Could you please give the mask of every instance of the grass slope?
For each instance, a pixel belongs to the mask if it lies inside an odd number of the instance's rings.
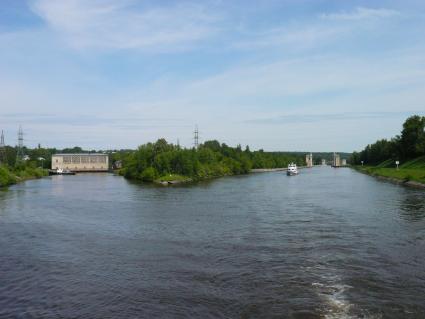
[[[379,176],[391,178],[407,182],[408,181],[413,181],[425,184],[425,155],[402,164],[398,170],[394,167],[395,165],[393,160],[388,160],[383,162],[376,166],[356,167],[360,170],[368,174],[375,176]]]
[[[400,168],[405,169],[425,169],[425,156],[421,156],[423,157],[420,157],[402,164],[400,167]]]
[[[395,161],[391,159],[389,159],[385,161],[376,166],[378,168],[390,168],[395,167]]]

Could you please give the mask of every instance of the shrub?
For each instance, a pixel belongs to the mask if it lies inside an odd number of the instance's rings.
[[[6,167],[2,166],[0,166],[0,187],[9,186],[7,185],[15,184],[16,182],[16,178]]]
[[[140,177],[141,177],[141,180],[148,182],[153,182],[158,176],[158,174],[155,168],[151,167],[147,167],[149,168],[144,169]]]

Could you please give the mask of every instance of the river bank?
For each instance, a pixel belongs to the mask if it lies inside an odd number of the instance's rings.
[[[288,169],[286,168],[263,168],[259,169],[251,169],[250,173],[255,173],[272,172],[285,171]]]
[[[156,184],[165,185],[163,186],[171,185],[175,185],[185,183],[193,182],[193,179],[189,177],[176,174],[169,174],[164,176],[163,176],[153,181]]]
[[[397,184],[412,187],[425,189],[425,169],[405,169],[401,168],[397,170],[396,168],[384,168],[368,166],[352,166],[352,168],[360,172],[377,178],[381,180],[386,181]]]
[[[41,178],[48,175],[48,171],[44,169],[38,168],[24,167],[26,168],[15,170],[11,170],[4,166],[0,166],[0,188],[8,187],[9,186],[28,180]]]

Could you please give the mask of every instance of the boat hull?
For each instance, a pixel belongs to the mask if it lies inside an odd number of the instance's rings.
[[[49,170],[49,175],[75,175],[76,173],[71,171],[67,171],[59,172],[55,170]]]

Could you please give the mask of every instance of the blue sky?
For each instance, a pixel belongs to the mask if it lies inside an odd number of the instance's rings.
[[[411,114],[425,114],[425,1],[370,1],[278,0],[237,1],[51,0],[2,0],[0,4],[0,128],[5,130],[6,142],[14,146],[19,125],[23,126],[27,146],[38,144],[58,148],[78,145],[88,148],[133,148],[143,143],[163,137],[172,142],[179,140],[182,145],[191,147],[193,128],[198,124],[202,140],[217,139],[232,145],[249,144],[252,149],[306,151],[356,151],[379,138],[391,137],[399,133],[404,119]]]

